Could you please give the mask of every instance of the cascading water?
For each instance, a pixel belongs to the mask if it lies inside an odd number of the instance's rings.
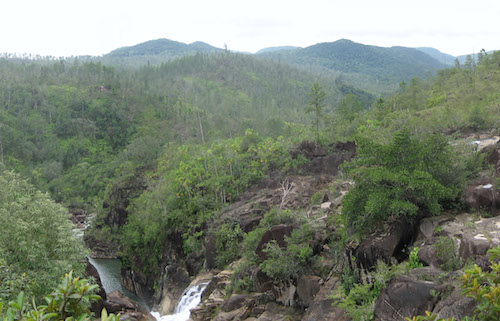
[[[159,312],[152,312],[151,314],[159,321],[186,321],[190,318],[191,309],[195,308],[201,301],[201,296],[206,287],[207,287],[208,283],[201,283],[201,284],[190,286],[185,290],[183,295],[180,300],[175,310],[174,314],[170,315],[160,316]]]

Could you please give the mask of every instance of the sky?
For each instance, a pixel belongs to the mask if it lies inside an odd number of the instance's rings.
[[[500,49],[500,0],[421,0],[415,1],[393,0],[228,0],[7,0],[0,7],[0,53],[34,54],[55,56],[102,55],[120,47],[133,45],[150,40],[162,38],[188,43],[202,41],[214,46],[235,51],[255,52],[263,48],[287,45],[305,47],[322,42],[332,42],[342,38],[369,45],[384,46],[431,47],[455,56],[477,52],[482,49],[491,50]]]

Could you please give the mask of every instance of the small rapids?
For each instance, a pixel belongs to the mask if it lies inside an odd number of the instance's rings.
[[[174,314],[162,316],[157,312],[150,312],[158,321],[186,321],[190,318],[191,309],[195,308],[201,301],[201,296],[206,287],[207,287],[208,283],[202,283],[197,285],[191,286],[186,289],[177,306],[174,312]]]

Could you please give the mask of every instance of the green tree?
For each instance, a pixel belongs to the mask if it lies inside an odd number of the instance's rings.
[[[315,130],[316,138],[319,141],[319,131],[320,123],[323,118],[323,110],[325,106],[326,94],[321,85],[317,82],[315,82],[310,89],[308,93],[310,99],[308,105],[306,109],[306,113],[313,113],[313,125]]]
[[[343,200],[343,214],[350,233],[361,232],[392,217],[403,215],[414,218],[418,213],[437,215],[441,212],[443,202],[455,199],[459,190],[454,179],[452,157],[450,147],[444,137],[440,135],[431,135],[421,139],[413,137],[408,129],[404,129],[396,133],[390,144],[380,144],[365,136],[359,136],[357,140],[358,149],[356,158],[344,166],[356,184]]]
[[[68,218],[68,213],[66,209],[49,199],[48,195],[37,190],[25,180],[21,179],[18,175],[5,170],[0,176],[0,255],[4,260],[0,271],[10,271],[9,273],[0,275],[0,297],[7,300],[13,299],[13,295],[22,290],[40,296],[45,293],[47,288],[54,288],[60,275],[69,270],[75,270],[79,275],[83,270],[84,251],[81,242],[77,240],[72,230],[73,226]],[[9,282],[3,279],[9,275],[23,275],[27,282]]]

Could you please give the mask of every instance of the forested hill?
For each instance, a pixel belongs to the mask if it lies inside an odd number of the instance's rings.
[[[188,44],[167,39],[157,39],[141,43],[136,45],[118,48],[103,56],[100,60],[105,63],[124,66],[134,66],[139,67],[147,63],[152,64],[159,64],[176,58],[180,58],[189,55],[193,55],[197,53],[211,53],[223,51],[223,49],[217,48],[206,43],[199,41]]]
[[[154,66],[145,67],[135,70],[117,70],[99,63],[83,63],[77,60],[43,61],[0,59],[0,107],[0,135],[3,149],[2,159],[6,167],[31,178],[39,188],[50,191],[54,199],[78,205],[89,202],[101,192],[116,169],[128,161],[148,167],[156,160],[165,143],[175,144],[202,143],[243,134],[249,128],[264,136],[278,137],[287,129],[310,123],[310,116],[304,112],[308,99],[307,93],[312,84],[319,79],[327,93],[327,110],[337,108],[345,95],[355,95],[366,109],[371,104],[372,96],[333,79],[324,78],[284,65],[253,56],[222,52],[214,54],[199,54]]]
[[[445,65],[426,54],[416,49],[403,47],[395,47],[387,48],[360,44],[346,39],[342,39],[331,43],[320,43],[309,47],[287,50],[280,50],[262,53],[262,55],[273,59],[287,62],[306,67],[319,68],[345,73],[347,78],[366,88],[382,90],[389,90],[391,86],[404,80],[408,80],[416,76],[423,77],[445,67]],[[370,80],[376,84],[369,84]]]
[[[320,72],[334,76],[338,76],[342,74],[345,80],[356,87],[379,93],[388,93],[393,91],[401,81],[407,81],[416,76],[421,77],[433,74],[438,70],[447,66],[422,50],[402,47],[394,47],[388,48],[365,45],[344,39],[329,43],[321,43],[305,48],[288,46],[264,48],[255,54],[278,62],[290,64],[308,71]],[[110,65],[126,67],[139,67],[146,64],[157,65],[178,58],[199,53],[210,53],[223,51],[223,49],[217,48],[202,42],[187,44],[166,39],[156,39],[132,46],[119,48],[102,57],[94,58],[94,59]]]
[[[120,57],[143,56],[161,55],[168,58],[184,56],[191,53],[202,52],[209,52],[222,51],[222,49],[214,47],[206,43],[200,41],[194,42],[191,44],[186,44],[181,42],[165,39],[158,39],[156,40],[147,41],[134,46],[118,48],[112,51],[105,56],[110,57]]]

